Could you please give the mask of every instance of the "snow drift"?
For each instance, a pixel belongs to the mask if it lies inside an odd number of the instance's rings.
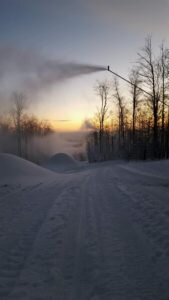
[[[48,160],[48,161],[44,166],[49,169],[55,171],[64,171],[73,170],[77,168],[79,164],[78,163],[77,161],[67,154],[63,153],[57,153]]]
[[[33,181],[36,179],[44,178],[45,177],[51,176],[54,174],[53,173],[31,162],[25,160],[14,155],[10,154],[1,153],[0,156],[0,183],[6,182],[7,183],[16,182],[20,182],[26,180],[24,179],[29,180],[29,179]]]

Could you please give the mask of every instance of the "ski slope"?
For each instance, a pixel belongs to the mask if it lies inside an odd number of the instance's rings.
[[[16,189],[8,174],[4,175],[2,184],[0,175],[0,300],[49,300],[141,300],[169,300],[169,175],[168,162],[164,163],[163,168],[159,168],[159,163],[128,163],[117,162],[96,164],[83,168],[71,173],[53,173],[39,167],[36,181],[32,180],[31,165],[26,161],[29,172],[22,183],[16,173],[15,179]],[[26,169],[25,162],[20,161],[20,168]]]

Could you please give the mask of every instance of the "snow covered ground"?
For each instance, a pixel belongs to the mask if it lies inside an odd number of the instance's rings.
[[[111,300],[169,300],[169,162],[128,163],[116,162],[96,164],[67,173],[54,173],[12,156],[0,155],[0,189],[0,300]]]
[[[76,170],[81,166],[81,163],[77,161],[70,156],[64,153],[57,153],[48,160],[43,166],[46,168],[55,172],[66,172]]]

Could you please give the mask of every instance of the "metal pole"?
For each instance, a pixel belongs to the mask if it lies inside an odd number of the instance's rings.
[[[153,97],[152,94],[146,91],[140,87],[136,85],[127,79],[117,73],[112,71],[110,68],[110,66],[108,66],[107,69],[109,72],[118,77],[124,81],[140,90],[148,95],[148,96]],[[169,107],[169,105],[165,103],[164,102],[165,106]],[[158,101],[163,102],[161,100]]]
[[[107,70],[114,75],[118,77],[129,84],[137,88],[148,95],[152,97],[152,94],[151,94],[140,87],[136,85],[127,79],[123,77],[117,73],[113,72],[110,68],[110,66],[108,66]]]

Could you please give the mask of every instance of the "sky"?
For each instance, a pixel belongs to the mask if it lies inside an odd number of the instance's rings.
[[[31,111],[40,117],[50,120],[55,127],[60,130],[78,130],[83,120],[92,117],[99,103],[94,91],[97,80],[112,80],[112,75],[105,71],[92,73],[63,80],[53,80],[46,83],[42,80],[35,85],[32,79],[37,80],[37,75],[34,71],[35,65],[38,70],[38,77],[41,70],[40,64],[43,60],[43,69],[50,61],[50,66],[54,61],[61,62],[77,62],[105,66],[110,65],[112,70],[126,76],[137,58],[137,53],[144,44],[145,37],[151,33],[156,48],[163,39],[168,45],[169,11],[169,0],[163,0],[84,0],[0,0],[0,100],[4,109],[8,109],[8,100],[14,91],[24,91],[29,101]]]

